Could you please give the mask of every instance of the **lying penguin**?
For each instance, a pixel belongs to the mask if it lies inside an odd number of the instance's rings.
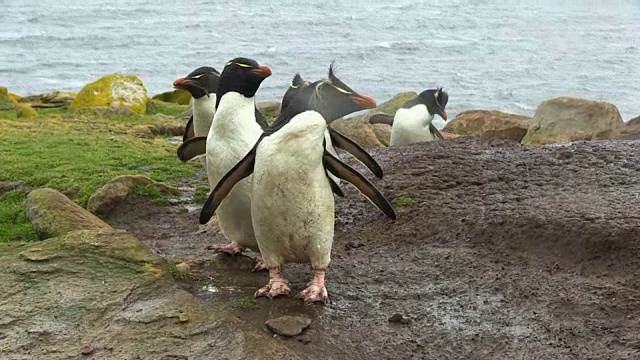
[[[220,74],[215,68],[206,66],[196,69],[185,77],[177,79],[173,83],[174,88],[185,90],[189,92],[193,98],[192,105],[192,115],[187,124],[183,137],[183,142],[195,136],[207,136],[215,114],[216,94]]]
[[[426,90],[421,93],[415,98],[406,102],[396,111],[395,116],[382,113],[372,115],[368,121],[372,124],[386,124],[392,126],[390,142],[391,146],[408,144],[425,141],[431,141],[436,139],[443,139],[443,137],[437,129],[432,123],[433,118],[437,113],[443,120],[447,121],[447,114],[445,110],[448,100],[448,94],[440,88]]]
[[[358,94],[329,72],[332,78],[315,82],[298,93],[269,129],[265,130],[248,154],[227,173],[217,184],[204,205],[200,215],[200,223],[205,223],[229,201],[228,196],[244,179],[252,174],[251,215],[259,247],[270,274],[269,283],[257,291],[255,296],[273,297],[290,293],[288,282],[281,271],[284,262],[310,262],[314,272],[313,278],[298,296],[308,303],[328,300],[328,295],[325,285],[325,273],[329,263],[334,231],[334,199],[327,171],[351,183],[388,217],[395,220],[396,214],[390,203],[368,180],[327,151],[325,137],[325,132],[330,122],[351,113],[375,107],[376,103],[372,98]]]
[[[382,170],[375,160],[363,149],[356,143],[332,128],[328,128],[325,134],[325,138],[328,150],[333,156],[339,157],[334,147],[338,147],[348,152],[362,163],[378,178],[382,178],[383,174]],[[188,161],[196,157],[206,153],[206,136],[198,136],[190,139],[183,143],[177,150],[179,158],[183,161]],[[285,111],[294,97],[303,89],[309,86],[309,82],[304,80],[299,74],[295,74],[290,84],[281,101],[281,112]],[[340,185],[340,179],[330,174],[329,175],[335,185]],[[334,75],[331,66],[329,76],[330,80]],[[336,187],[336,194],[342,196],[342,192]]]

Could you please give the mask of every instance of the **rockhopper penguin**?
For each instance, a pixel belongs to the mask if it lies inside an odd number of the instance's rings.
[[[388,217],[395,220],[396,214],[389,202],[368,180],[327,151],[325,133],[330,122],[348,114],[365,109],[373,108],[377,105],[372,98],[358,94],[331,73],[331,79],[315,82],[299,92],[270,128],[264,131],[251,150],[217,184],[204,205],[200,217],[200,222],[204,223],[229,200],[225,199],[244,179],[252,174],[251,215],[260,250],[270,274],[269,283],[257,291],[255,296],[273,297],[290,293],[289,283],[282,273],[282,267],[285,262],[310,262],[314,271],[313,278],[298,296],[308,303],[328,300],[328,294],[325,285],[325,272],[329,263],[334,231],[334,200],[328,172],[351,183]]]
[[[221,73],[217,93],[216,111],[206,139],[206,167],[210,188],[214,187],[226,173],[250,151],[266,127],[266,123],[255,107],[255,95],[263,80],[271,75],[271,70],[266,66],[260,66],[255,60],[239,57],[228,62]],[[229,193],[225,202],[219,206],[217,213],[218,224],[222,232],[231,243],[213,246],[216,250],[230,254],[240,253],[246,248],[258,250],[251,219],[251,178],[239,182],[235,188]],[[262,267],[262,260],[259,255],[256,260],[256,271]]]
[[[369,122],[373,124],[380,123],[392,125],[390,141],[391,146],[408,144],[425,141],[431,141],[437,139],[444,139],[432,123],[435,114],[438,114],[443,120],[447,121],[447,114],[445,110],[448,100],[448,94],[440,88],[426,90],[421,93],[415,98],[404,103],[401,108],[396,111],[395,116],[391,116],[386,114],[375,114],[370,117]]]
[[[207,136],[215,114],[216,94],[220,74],[215,68],[204,66],[193,71],[185,77],[177,79],[173,83],[174,88],[185,90],[193,96],[192,109],[193,114],[187,124],[183,138],[183,142],[195,136]]]

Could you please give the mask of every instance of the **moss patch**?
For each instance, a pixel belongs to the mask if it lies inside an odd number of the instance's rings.
[[[169,205],[169,202],[165,195],[156,185],[152,184],[136,184],[133,189],[133,193],[137,195],[150,199],[153,204],[159,206],[165,206]]]
[[[114,177],[122,175],[145,175],[157,181],[170,183],[176,180],[193,176],[199,165],[195,162],[181,163],[176,155],[176,146],[159,139],[141,139],[130,135],[132,120],[154,125],[158,121],[145,114],[117,119],[58,109],[38,110],[39,117],[31,119],[16,119],[14,110],[0,112],[0,152],[2,156],[2,170],[0,174],[0,181],[19,182],[29,187],[50,187],[63,192],[70,189],[79,190],[70,198],[84,207],[90,195]],[[0,196],[0,242],[34,239],[34,234],[24,216],[20,215],[25,197],[24,193],[13,193]]]
[[[250,297],[245,297],[240,299],[236,302],[236,303],[234,307],[241,310],[248,311],[255,310],[257,307],[257,302],[254,298]]]
[[[416,201],[413,199],[409,193],[404,192],[400,194],[392,201],[392,202],[395,207],[400,209],[404,209],[409,208],[415,205]]]
[[[209,195],[209,187],[207,186],[197,186],[195,190],[194,197],[194,202],[200,204],[204,204],[206,201]]]

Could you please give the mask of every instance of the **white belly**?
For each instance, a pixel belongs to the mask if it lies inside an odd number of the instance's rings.
[[[253,223],[260,250],[268,267],[279,266],[286,262],[310,262],[315,269],[325,269],[329,263],[334,231],[334,197],[322,164],[324,131],[327,123],[318,115],[323,124],[318,124],[319,132],[289,137],[283,136],[288,130],[287,125],[278,132],[264,139],[258,148],[253,176],[252,209]]]
[[[210,186],[212,190],[222,177],[246,155],[252,148],[263,131],[255,120],[254,106],[253,99],[246,99],[242,95],[234,93],[224,94],[230,97],[229,101],[221,102],[207,138],[207,173]],[[239,182],[222,202],[216,211],[219,226],[222,232],[230,241],[234,241],[241,245],[257,250],[257,245],[251,219],[251,176]]]
[[[204,96],[197,99],[193,99],[192,110],[193,108],[193,119],[194,133],[196,137],[208,135],[215,113],[216,94],[210,94],[210,96]]]
[[[405,145],[418,142],[431,141],[435,139],[429,130],[429,125],[433,119],[433,115],[429,114],[424,105],[417,105],[410,109],[400,109],[396,112],[391,132],[390,141],[390,146]]]

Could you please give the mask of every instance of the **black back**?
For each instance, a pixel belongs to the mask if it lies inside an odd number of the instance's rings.
[[[309,82],[304,80],[299,73],[296,73],[293,78],[288,89],[287,90],[284,95],[281,102],[281,111],[286,108],[287,108],[291,101],[298,93],[300,89],[309,86]]]

